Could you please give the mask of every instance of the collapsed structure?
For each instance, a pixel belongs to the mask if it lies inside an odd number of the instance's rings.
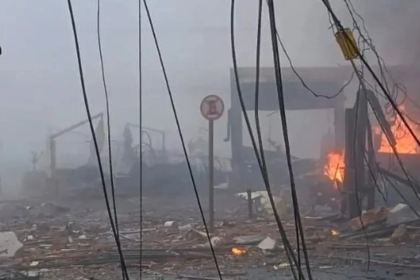
[[[113,149],[113,159],[115,191],[116,195],[132,197],[140,195],[140,179],[143,184],[143,190],[146,195],[165,195],[169,196],[182,195],[191,190],[191,179],[189,175],[184,156],[167,150],[166,145],[166,136],[165,132],[154,128],[142,127],[142,143],[136,143],[133,139],[133,134],[138,135],[140,126],[132,123],[126,123],[123,130],[122,141],[112,141]],[[57,200],[72,198],[82,198],[87,199],[103,197],[102,183],[99,172],[93,141],[89,138],[90,151],[86,162],[74,168],[67,168],[59,167],[57,156],[57,149],[66,149],[66,145],[60,145],[59,138],[64,135],[73,132],[78,128],[87,124],[89,120],[84,120],[48,136],[46,154],[45,158],[47,159],[46,169],[34,169],[24,174],[22,181],[24,195],[32,197],[46,197]],[[107,142],[102,113],[93,116],[92,120],[97,122],[95,132],[104,172],[106,186],[110,186],[109,165],[109,159],[105,147]],[[207,185],[207,155],[193,155],[190,158],[196,183],[201,188]],[[224,168],[220,159],[216,159],[215,178],[216,185],[225,182],[227,177],[224,173]],[[194,150],[194,142],[190,142],[190,149]],[[141,180],[140,167],[141,162],[143,171]],[[137,130],[135,133],[131,132],[133,128]]]
[[[335,195],[339,192],[341,199],[341,211],[351,218],[358,216],[358,198],[367,197],[367,209],[375,208],[375,194],[384,187],[378,187],[378,174],[389,177],[407,187],[389,191],[391,203],[397,203],[402,200],[407,200],[418,207],[420,204],[414,199],[418,196],[416,183],[411,173],[407,179],[406,170],[416,170],[420,165],[419,147],[396,114],[386,114],[383,110],[376,93],[371,90],[361,95],[368,98],[361,98],[350,108],[345,108],[345,94],[337,94],[353,73],[352,67],[314,67],[291,69],[282,67],[284,97],[286,110],[334,109],[334,136],[331,142],[331,136],[326,137],[320,147],[321,157],[318,163],[325,165],[315,178],[309,171],[317,170],[317,163],[310,160],[300,160],[295,158],[293,163],[298,176],[311,179],[304,181],[308,188],[319,187],[320,173],[329,180],[330,189],[334,189]],[[259,186],[263,187],[260,171],[256,167],[257,161],[252,148],[244,146],[243,139],[242,111],[233,70],[231,70],[231,107],[229,111],[228,132],[227,140],[231,142],[232,154],[233,181],[242,186],[244,176],[251,173],[251,178],[258,178]],[[258,111],[278,111],[277,91],[273,68],[261,68],[259,86],[260,95]],[[280,152],[265,151],[270,181],[275,185],[287,185],[288,181],[286,159]],[[255,110],[255,67],[238,69],[239,81],[246,111]],[[411,91],[415,91],[419,70],[401,66],[387,68],[394,79],[407,86],[409,96]],[[402,169],[389,165],[389,160],[395,160],[392,147],[394,147],[406,168]],[[312,93],[305,87],[295,71],[304,77],[307,84],[313,91]],[[367,103],[373,107],[372,111],[378,120],[369,117]],[[418,131],[416,122],[413,116],[407,121]],[[372,80],[369,76],[365,75],[367,82]],[[334,198],[334,194],[328,193],[325,194]],[[320,194],[319,188],[313,193]],[[404,111],[404,104],[399,107]],[[394,86],[389,83],[388,88]]]
[[[287,110],[331,109],[334,113],[334,134],[325,136],[319,149],[321,156],[319,160],[293,158],[293,164],[300,189],[300,195],[305,199],[304,204],[319,204],[341,201],[341,210],[351,218],[357,215],[356,195],[368,198],[366,209],[375,208],[375,203],[382,203],[377,193],[387,189],[390,205],[407,200],[414,208],[420,206],[417,199],[419,187],[412,171],[417,170],[420,165],[420,150],[399,116],[384,110],[375,92],[369,89],[366,93],[367,99],[362,99],[346,108],[346,98],[344,94],[337,94],[352,76],[353,69],[349,67],[314,67],[310,68],[282,69],[285,105]],[[228,133],[225,141],[230,143],[232,154],[229,170],[221,160],[216,159],[215,185],[229,182],[229,187],[241,191],[252,186],[252,190],[264,190],[264,185],[253,148],[244,145],[243,114],[239,99],[233,69],[230,75],[231,93],[231,107],[228,112]],[[184,158],[167,150],[165,132],[149,128],[143,128],[143,184],[145,192],[155,195],[167,194],[174,195],[191,190],[191,184]],[[99,175],[92,151],[87,164],[74,169],[57,168],[56,157],[56,138],[87,123],[86,119],[49,137],[47,156],[49,160],[49,172],[31,171],[24,178],[25,191],[41,189],[50,195],[57,196],[76,189],[77,193],[101,195]],[[124,130],[122,142],[116,143],[118,154],[114,159],[115,163],[117,194],[138,195],[140,179],[140,163],[139,144],[134,144],[131,130],[140,126],[128,122]],[[265,150],[265,154],[270,182],[274,185],[288,189],[288,181],[286,159],[282,149],[271,139],[265,139],[274,145],[274,150]],[[260,95],[258,111],[278,111],[277,91],[272,67],[261,68],[259,88]],[[255,67],[239,68],[239,80],[246,111],[255,111]],[[388,69],[394,79],[406,85],[409,95],[417,90],[416,79],[420,71],[406,67],[395,66]],[[195,177],[198,187],[207,186],[207,155],[199,153],[191,156]],[[420,136],[415,114],[411,113],[412,107],[408,101],[398,106],[408,116],[407,121],[414,130]],[[105,141],[102,113],[93,117],[99,120],[96,129],[102,151]],[[316,96],[307,89],[294,71],[300,74],[311,89],[322,96]],[[406,187],[384,188],[391,183],[387,180],[395,181]],[[191,151],[204,144],[198,141],[188,144]],[[355,134],[363,135],[357,145],[354,144]],[[368,114],[367,103],[374,107],[373,114]],[[399,159],[403,162],[404,169],[398,166]],[[398,160],[393,153],[394,149],[399,153]],[[366,73],[366,81],[372,80]],[[379,120],[371,118],[375,115]]]

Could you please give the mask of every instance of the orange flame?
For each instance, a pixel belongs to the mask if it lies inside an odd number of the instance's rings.
[[[331,232],[331,236],[333,237],[337,237],[339,234],[339,232],[333,229],[331,229],[330,232]]]
[[[410,133],[407,127],[398,115],[396,115],[392,120],[391,130],[393,134],[396,141],[396,145],[395,147],[398,153],[405,154],[420,154],[420,150],[415,140]],[[378,152],[385,153],[393,153],[393,150],[389,143],[385,134],[382,134],[381,141],[381,145]],[[413,131],[418,138],[420,137],[420,133],[419,126],[408,118],[405,118],[409,126]],[[400,106],[399,108],[403,114],[405,111],[404,106]]]
[[[342,153],[330,152],[327,157],[327,163],[324,167],[324,175],[325,175],[332,181],[336,181],[343,182],[344,180],[344,166],[345,168],[344,159],[344,153]]]
[[[246,250],[241,248],[233,247],[231,250],[232,254],[235,256],[241,256],[245,255],[246,251]]]

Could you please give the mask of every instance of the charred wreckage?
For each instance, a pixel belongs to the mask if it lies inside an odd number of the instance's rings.
[[[314,91],[333,98],[325,98],[311,94],[295,74],[292,68],[282,68],[285,105],[287,110],[299,110],[332,109],[334,113],[334,132],[324,136],[320,147],[321,155],[320,160],[292,159],[299,193],[304,205],[328,204],[333,208],[340,207],[340,213],[350,219],[359,215],[360,207],[370,211],[380,204],[390,206],[402,202],[408,204],[413,209],[420,209],[419,197],[420,185],[414,176],[420,165],[420,148],[399,116],[382,111],[382,106],[374,91],[368,89],[366,94],[357,94],[368,98],[358,98],[351,108],[346,108],[344,94],[337,94],[343,86],[351,81],[353,71],[352,67],[317,67],[297,69]],[[231,87],[231,107],[229,112],[228,136],[225,141],[230,141],[232,152],[232,173],[233,181],[243,185],[244,174],[250,174],[248,180],[258,177],[259,183],[255,182],[254,187],[264,190],[254,151],[243,144],[242,110],[238,96],[234,73],[231,69],[230,81]],[[260,71],[261,79],[259,83],[260,99],[258,111],[278,111],[274,68],[262,67]],[[279,186],[283,189],[289,189],[286,162],[281,153],[266,151],[270,181],[275,186]],[[255,110],[255,68],[245,67],[238,70],[239,79],[246,110]],[[407,86],[408,95],[416,90],[416,83],[420,70],[412,67],[394,66],[388,69],[395,79]],[[420,128],[411,114],[407,122],[419,139]],[[409,106],[400,102],[399,109],[404,113],[409,112]],[[369,112],[368,103],[371,108]]]
[[[142,127],[143,148],[142,157],[140,157],[140,144],[134,145],[132,129],[139,130],[140,126],[132,123],[126,123],[123,134],[123,141],[114,143],[117,157],[114,161],[116,195],[125,196],[139,195],[140,173],[140,158],[142,161],[143,175],[142,181],[144,186],[143,190],[146,195],[181,195],[191,190],[191,183],[184,157],[179,154],[168,151],[166,147],[166,136],[164,131]],[[102,196],[101,182],[96,161],[94,148],[91,142],[90,155],[87,163],[76,168],[57,168],[57,138],[86,124],[87,119],[60,131],[48,137],[49,173],[38,169],[33,162],[34,169],[24,175],[22,182],[24,192],[32,197],[37,196],[47,196],[52,198],[61,199],[72,197],[82,197],[89,198]],[[195,179],[198,186],[207,186],[207,155],[193,155],[190,159],[193,169]],[[103,113],[93,116],[94,120],[99,119],[95,132],[101,152],[106,144],[103,119]],[[221,159],[217,159],[214,173],[216,185],[227,181],[226,163]],[[189,145],[190,151],[202,140],[201,136],[197,141],[190,141]],[[102,165],[108,164],[106,158],[102,155]],[[104,179],[109,183],[109,171]]]
[[[304,204],[310,207],[327,204],[336,209],[341,208],[341,212],[350,218],[357,216],[356,196],[366,198],[365,209],[373,209],[377,203],[393,204],[403,201],[413,204],[416,209],[419,205],[414,198],[418,196],[419,185],[412,175],[420,166],[420,152],[416,147],[415,143],[397,116],[387,118],[378,99],[373,91],[367,91],[367,99],[358,99],[352,108],[345,108],[346,97],[341,93],[334,98],[320,98],[309,94],[290,68],[283,68],[286,110],[332,109],[334,113],[334,132],[325,136],[320,147],[321,155],[320,160],[292,158],[298,187],[298,192]],[[167,150],[165,132],[155,129],[142,127],[142,139],[143,187],[145,195],[176,195],[191,191],[191,183],[184,157]],[[244,145],[243,134],[242,114],[232,70],[230,77],[231,89],[231,107],[228,112],[227,136],[224,141],[231,143],[232,158],[228,159],[215,158],[215,185],[225,184],[235,191],[242,191],[249,189],[260,191],[264,189],[256,158],[252,148]],[[88,195],[100,195],[100,183],[98,171],[93,159],[93,147],[87,164],[75,169],[56,168],[56,138],[83,125],[88,121],[82,121],[49,137],[48,151],[49,149],[50,174],[35,169],[25,175],[23,181],[25,191],[42,189],[51,196]],[[140,144],[134,145],[132,129],[141,129],[137,124],[126,123],[122,142],[117,143],[119,156],[115,163],[117,171],[115,177],[117,195],[138,195],[140,179]],[[352,69],[347,67],[298,68],[315,91],[331,96],[351,77]],[[271,145],[271,150],[265,149],[265,155],[271,184],[285,191],[289,189],[287,171],[286,158],[280,146],[271,139],[266,139]],[[198,186],[202,191],[208,185],[208,162],[206,153],[193,153],[195,148],[205,146],[205,138],[201,136],[195,141],[191,140],[188,147],[190,151],[194,175]],[[261,68],[260,92],[262,96],[258,110],[276,112],[274,72],[272,68]],[[246,110],[254,110],[255,68],[239,68],[239,77]],[[415,81],[417,70],[404,67],[390,67],[393,75],[409,84]],[[96,134],[102,149],[105,143],[105,136],[102,113],[93,117],[98,120]],[[374,112],[378,119],[376,123],[368,117],[367,103],[374,107]],[[354,145],[354,139],[356,130],[363,140]],[[403,161],[405,168],[398,167],[395,161]],[[356,128],[354,125],[356,116],[359,120]],[[414,128],[418,127],[414,121],[410,121]],[[393,152],[394,148],[398,153],[398,159]]]

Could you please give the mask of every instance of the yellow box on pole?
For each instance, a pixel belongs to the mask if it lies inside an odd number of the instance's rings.
[[[336,40],[339,45],[343,55],[346,60],[350,60],[358,58],[358,53],[357,51],[358,47],[356,41],[350,28],[347,28],[343,30],[345,31],[336,31],[335,36]]]

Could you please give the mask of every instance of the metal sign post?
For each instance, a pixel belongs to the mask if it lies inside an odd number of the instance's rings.
[[[209,123],[209,128],[208,133],[209,139],[208,141],[209,145],[208,154],[209,162],[208,167],[209,173],[209,228],[210,232],[214,232],[214,121],[220,118],[224,111],[224,104],[221,98],[216,95],[209,95],[202,100],[200,107],[201,112],[205,119],[207,119]]]

